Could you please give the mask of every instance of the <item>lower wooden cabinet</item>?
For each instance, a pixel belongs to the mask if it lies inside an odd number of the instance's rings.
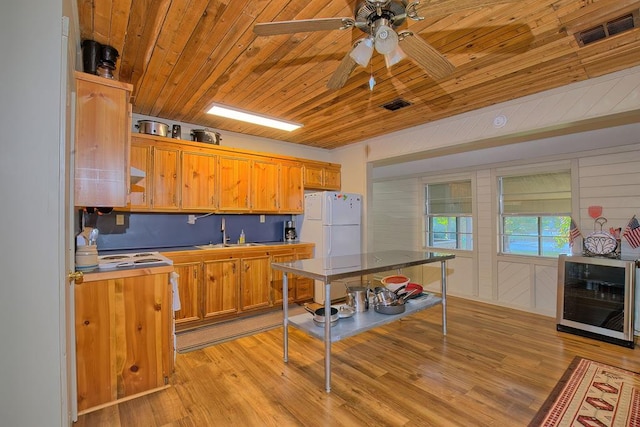
[[[78,410],[82,413],[93,407],[115,402],[126,397],[152,391],[167,385],[173,369],[172,291],[168,272],[127,277],[93,280],[90,274],[86,274],[83,282],[75,285],[75,321]],[[171,266],[163,268],[171,271]],[[102,273],[93,276],[103,277]]]
[[[240,259],[228,259],[210,260],[204,261],[203,292],[204,294],[202,300],[203,314],[202,318],[206,320],[227,315],[233,315],[237,313],[239,308],[238,297],[238,291],[240,284]]]
[[[246,248],[232,248],[208,250],[193,250],[162,253],[174,261],[175,271],[180,275],[178,284],[181,309],[176,312],[176,331],[189,329],[281,307],[282,301],[282,273],[271,269],[271,262],[283,262],[297,259],[312,258],[314,244],[285,244]],[[290,281],[290,303],[310,300],[313,296],[313,281],[302,278],[296,278]]]
[[[174,263],[174,271],[178,274],[179,286],[180,310],[175,311],[175,321],[176,325],[202,320],[202,313],[199,308],[202,300],[201,287],[202,265],[200,262],[186,262],[184,263]]]
[[[271,259],[269,255],[257,256],[246,257],[241,260],[240,302],[240,311],[248,311],[268,307],[273,304],[271,296],[270,287]]]

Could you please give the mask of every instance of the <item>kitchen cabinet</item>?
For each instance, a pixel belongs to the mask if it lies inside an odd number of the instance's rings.
[[[240,259],[234,258],[227,258],[223,259],[211,260],[204,261],[204,294],[203,303],[204,319],[209,319],[221,316],[226,316],[237,313],[239,309],[238,298],[241,277],[240,272]]]
[[[279,209],[279,165],[277,162],[267,159],[262,160],[256,159],[252,161],[250,195],[251,193],[251,211],[278,213]]]
[[[341,176],[340,165],[328,163],[314,162],[305,162],[304,167],[304,189],[327,190],[332,190],[339,191],[341,187]]]
[[[202,302],[201,282],[202,270],[202,262],[194,262],[174,263],[174,271],[179,275],[178,280],[178,293],[180,300],[180,310],[176,311],[174,315],[176,325],[202,320],[203,317],[201,308]]]
[[[314,281],[315,280],[291,274],[288,280],[288,296],[289,302],[303,302],[313,299]],[[313,245],[297,246],[293,250],[289,249],[284,250],[283,253],[276,253],[272,254],[271,262],[281,263],[313,258]],[[281,304],[283,300],[282,290],[283,282],[283,271],[271,270],[271,287],[274,304]]]
[[[78,408],[80,414],[96,406],[112,403],[127,397],[156,390],[166,386],[173,369],[172,292],[168,276],[173,267],[161,267],[113,273],[84,274],[84,282],[75,284],[75,324]]]
[[[129,185],[129,165],[131,118],[131,106],[129,102],[133,86],[131,85],[85,73],[75,72],[76,87],[75,166],[74,198],[76,206],[91,207],[126,207]]]
[[[135,168],[144,175],[136,178],[131,177],[129,200],[129,208],[134,209],[149,210],[151,206],[150,190],[151,162],[151,147],[145,144],[141,144],[132,140],[131,145],[130,160],[131,168]]]
[[[219,171],[220,175],[219,184],[218,207],[221,212],[248,212],[250,209],[250,203],[249,194],[251,178],[251,161],[248,157],[244,157],[236,155],[222,154],[219,157]]]
[[[240,310],[244,311],[248,311],[271,306],[272,305],[270,287],[271,270],[270,263],[270,255],[263,255],[257,256],[246,257],[241,260],[240,301]]]
[[[303,170],[302,164],[283,161],[280,166],[280,213],[290,213],[294,214],[303,213],[304,209],[303,203],[304,197]]]
[[[258,311],[265,311],[279,308],[282,301],[282,274],[271,269],[271,262],[312,258],[314,245],[306,243],[284,244],[204,250],[197,249],[162,253],[173,261],[175,270],[179,275],[178,286],[182,310],[176,312],[176,330],[181,331],[253,314]],[[294,283],[290,291],[291,301],[306,301],[313,298],[313,280],[301,277],[290,283]]]
[[[216,193],[216,179],[217,157],[213,154],[182,150],[181,157],[181,206],[182,210],[207,211],[212,211],[217,208]]]
[[[179,193],[179,165],[180,153],[177,148],[153,147],[152,150],[152,206],[155,209],[166,211],[173,211],[178,210],[180,206]]]
[[[308,162],[300,159],[261,155],[251,152],[195,142],[183,141],[178,142],[174,139],[138,133],[132,136],[130,154],[132,167],[144,173],[143,179],[132,176],[128,208],[133,211],[246,213],[303,213],[304,188],[327,189],[340,189],[340,165],[318,162]]]

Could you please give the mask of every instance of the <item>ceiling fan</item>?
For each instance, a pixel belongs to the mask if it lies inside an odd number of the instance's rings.
[[[430,16],[447,15],[461,10],[477,8],[497,4],[514,2],[518,0],[426,0],[423,5],[418,1],[396,0],[364,0],[357,4],[354,18],[343,17],[308,19],[262,23],[254,25],[254,32],[259,36],[265,36],[331,30],[343,30],[356,27],[367,35],[356,41],[327,83],[328,89],[335,90],[342,88],[357,65],[367,66],[374,50],[384,56],[387,67],[394,65],[408,56],[431,76],[436,79],[441,79],[453,73],[455,68],[446,58],[422,38],[408,30],[396,31],[407,19],[418,21],[425,19],[418,14],[421,8],[428,8]]]

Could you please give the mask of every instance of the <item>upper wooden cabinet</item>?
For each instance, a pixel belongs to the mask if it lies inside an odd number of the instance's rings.
[[[85,73],[75,72],[76,88],[75,161],[75,205],[86,207],[126,207],[129,184],[129,166],[131,119],[131,106],[129,102],[133,86],[131,85]]]
[[[329,190],[340,190],[341,186],[341,172],[340,165],[336,164],[315,162],[304,162],[304,189]]]
[[[280,166],[280,211],[286,213],[302,213],[304,209],[303,203],[304,197],[303,174],[303,166],[299,163],[283,161]]]
[[[152,191],[152,206],[156,209],[165,211],[178,210],[180,207],[179,168],[180,152],[177,148],[152,147],[152,180],[153,184]]]
[[[293,214],[303,213],[304,188],[339,190],[340,186],[340,166],[336,164],[304,161],[299,159],[276,156],[259,155],[254,152],[250,152],[195,142],[175,140],[154,135],[134,134],[131,138],[131,170],[142,177],[132,175],[128,208],[133,211],[246,213]],[[317,179],[319,183],[309,184],[309,179]]]
[[[280,206],[279,163],[270,159],[254,159],[252,162],[251,179],[251,207],[252,211],[278,213]]]
[[[181,207],[185,210],[196,210],[205,211],[212,210],[217,208],[216,188],[217,168],[218,156],[208,153],[203,153],[186,150],[182,150],[181,157]]]
[[[249,194],[251,175],[251,159],[238,155],[232,155],[226,154],[219,156],[219,169],[220,173],[219,184],[219,210],[225,212],[248,212],[250,208]]]

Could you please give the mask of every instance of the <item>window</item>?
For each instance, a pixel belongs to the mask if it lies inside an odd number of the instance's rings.
[[[545,173],[522,176],[499,177],[500,205],[500,213],[501,219],[500,230],[501,252],[511,254],[552,257],[556,257],[563,253],[570,253],[568,234],[571,218],[571,176],[569,171],[563,172]]]
[[[464,181],[426,185],[425,189],[426,211],[425,225],[427,246],[435,248],[473,250],[472,209],[472,200],[471,181]]]

